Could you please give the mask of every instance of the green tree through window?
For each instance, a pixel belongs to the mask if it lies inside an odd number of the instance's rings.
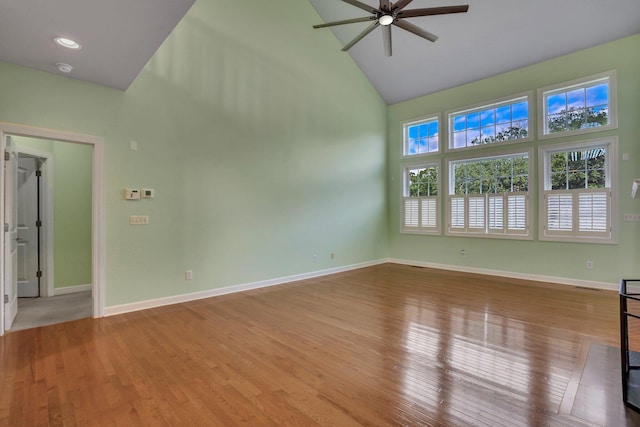
[[[438,171],[436,167],[430,167],[426,168],[409,169],[409,197],[420,197],[437,196],[438,192]]]
[[[528,192],[528,155],[519,154],[515,156],[459,162],[454,164],[454,175],[455,189],[454,194],[475,194],[517,192]]]

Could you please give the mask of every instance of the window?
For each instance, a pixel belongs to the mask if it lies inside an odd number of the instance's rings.
[[[438,152],[439,150],[439,141],[438,137],[439,127],[439,120],[436,116],[423,120],[404,124],[404,156],[410,156]]]
[[[439,166],[432,164],[432,165],[416,166],[406,166],[404,173],[404,181],[403,214],[402,231],[410,233],[440,233],[439,209]]]
[[[543,163],[543,197],[541,219],[541,239],[583,242],[587,241],[613,243],[612,206],[612,164],[615,160],[615,138],[549,147],[541,147]]]
[[[529,153],[525,152],[500,156],[449,161],[449,170],[448,224],[447,234],[479,235],[493,237],[507,237],[530,238],[529,227],[530,218],[529,197]]]
[[[615,89],[615,71],[607,73],[557,85],[539,90],[539,104],[542,108],[540,128],[541,137],[555,137],[567,134],[582,133],[605,130],[616,127],[616,112],[614,99]]]
[[[458,149],[508,141],[530,139],[529,126],[529,96],[520,97],[461,111],[449,113],[449,149]]]

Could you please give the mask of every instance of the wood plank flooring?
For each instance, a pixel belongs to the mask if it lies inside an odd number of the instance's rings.
[[[594,371],[583,381],[583,370],[619,346],[618,293],[390,264],[386,264],[316,279],[100,319],[88,319],[9,333],[0,338],[0,425],[5,426],[519,426],[640,425],[640,418],[623,407],[618,394],[600,391],[599,381],[619,386],[620,372]],[[598,352],[589,353],[590,343],[599,343]]]

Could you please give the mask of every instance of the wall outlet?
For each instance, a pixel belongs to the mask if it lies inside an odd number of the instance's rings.
[[[193,280],[193,272],[192,270],[189,270],[185,271],[185,280]]]
[[[586,269],[588,270],[592,270],[593,268],[593,261],[591,260],[587,260],[586,263]]]
[[[317,263],[318,259],[318,255],[317,254],[313,254],[312,257],[312,261],[313,263]]]
[[[461,249],[460,251],[460,255],[464,257],[468,254],[467,253],[465,249]]]
[[[149,216],[143,215],[133,215],[129,217],[129,224],[132,225],[148,225],[149,223]]]

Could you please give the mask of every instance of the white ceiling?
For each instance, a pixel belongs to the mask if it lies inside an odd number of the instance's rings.
[[[466,13],[406,19],[412,23],[440,37],[434,43],[392,26],[393,57],[384,56],[381,28],[377,28],[348,51],[387,103],[391,104],[509,71],[531,64],[634,34],[640,33],[640,0],[414,0],[405,9],[468,4],[470,10]],[[367,12],[339,0],[309,0],[318,12],[322,23],[367,16]],[[313,31],[333,31],[343,47],[370,23],[356,23]],[[359,0],[377,8],[379,0]]]
[[[187,12],[195,0],[0,0],[0,60],[44,71],[61,74],[56,67],[57,62],[71,64],[74,68],[68,76],[122,90],[126,90],[161,44]],[[72,51],[56,45],[53,40],[57,35],[73,39],[83,45],[80,51]]]
[[[376,29],[346,53],[338,51],[369,24],[360,23],[309,31],[334,31],[337,38],[336,55],[350,54],[384,99],[391,104],[459,85],[640,32],[640,0],[414,0],[405,9],[462,4],[470,4],[468,13],[415,18],[408,20],[440,37],[434,44],[393,26],[393,57],[384,56],[381,29]],[[126,90],[157,49],[196,0],[0,0],[0,60],[59,74],[55,64],[62,61],[75,67],[69,77]],[[366,12],[339,0],[309,0],[320,16],[319,23],[366,16]],[[52,40],[57,34],[75,39],[84,46],[80,51],[70,51],[54,44]],[[377,8],[379,0],[359,0]]]

